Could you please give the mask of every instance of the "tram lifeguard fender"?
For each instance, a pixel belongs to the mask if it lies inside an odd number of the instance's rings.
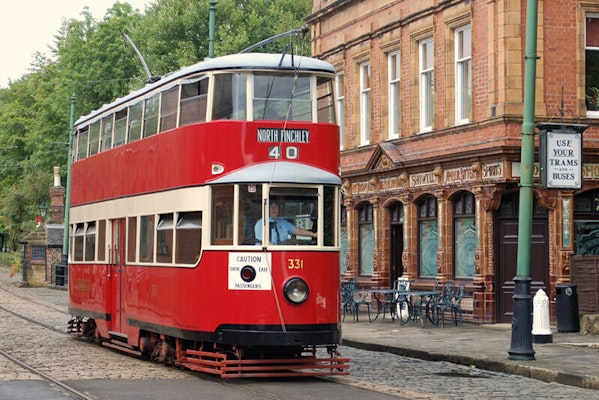
[[[316,184],[341,185],[341,179],[337,176],[327,171],[304,164],[284,161],[278,161],[276,162],[268,162],[254,165],[230,173],[209,182],[212,183],[233,183],[262,181],[273,182],[299,182]]]

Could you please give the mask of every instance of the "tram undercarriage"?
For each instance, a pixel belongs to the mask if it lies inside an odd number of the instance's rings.
[[[140,357],[146,357],[151,360],[169,365],[173,365],[199,372],[214,374],[224,378],[252,378],[349,375],[349,358],[342,357],[335,345],[319,349],[327,351],[327,356],[318,357],[318,346],[245,348],[237,345],[225,346],[213,343],[192,342],[151,332],[145,332],[140,336],[139,347],[134,347],[117,335],[112,335],[109,339],[101,337],[94,320],[79,317],[69,320],[67,332],[81,338],[92,339],[104,346]]]

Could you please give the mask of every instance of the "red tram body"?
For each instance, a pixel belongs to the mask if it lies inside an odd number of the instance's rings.
[[[74,317],[69,324],[70,333],[93,337],[105,346],[225,377],[245,377],[348,374],[349,361],[336,352],[341,339],[339,291],[339,131],[335,122],[333,88],[334,70],[328,63],[305,57],[250,53],[215,58],[184,68],[79,119],[76,124],[71,179],[69,270],[69,310]],[[282,216],[267,215],[274,205]]]

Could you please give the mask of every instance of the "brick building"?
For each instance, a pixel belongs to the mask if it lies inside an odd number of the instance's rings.
[[[344,193],[343,233],[344,237],[343,278],[356,278],[362,287],[389,287],[398,276],[408,276],[418,288],[431,288],[436,281],[452,280],[466,284],[467,297],[463,305],[468,311],[466,318],[478,323],[511,322],[516,269],[520,163],[522,138],[526,0],[313,0],[313,12],[306,20],[312,27],[312,55],[332,63],[337,71],[337,102],[341,128],[341,171]],[[595,108],[599,84],[599,1],[556,0],[538,3],[538,36],[535,122],[584,125],[580,188],[542,188],[535,177],[531,267],[532,293],[542,287],[553,300],[556,285],[571,282],[578,284],[581,313],[599,312],[598,288],[585,286],[597,270],[594,254],[599,254],[599,136],[599,108]]]

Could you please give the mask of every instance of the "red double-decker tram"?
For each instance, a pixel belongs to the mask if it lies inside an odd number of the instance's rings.
[[[339,165],[339,131],[335,121],[333,90],[334,70],[328,63],[308,57],[250,53],[214,58],[177,71],[79,119],[75,124],[71,186],[69,266],[69,310],[74,317],[69,324],[70,333],[95,338],[105,346],[225,377],[250,377],[348,374],[349,360],[340,356],[339,243],[340,190]]]

